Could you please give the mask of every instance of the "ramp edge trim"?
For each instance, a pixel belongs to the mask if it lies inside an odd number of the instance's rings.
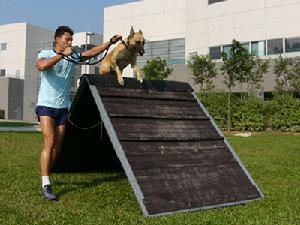
[[[253,199],[247,200],[242,201],[226,203],[219,204],[215,205],[199,207],[196,208],[186,209],[179,210],[168,212],[159,213],[148,215],[148,217],[164,216],[171,215],[176,213],[180,213],[191,212],[207,210],[212,209],[218,208],[231,206],[243,204],[249,203],[251,202],[260,200],[262,198],[257,198]]]
[[[227,139],[219,128],[216,123],[212,117],[206,109],[202,103],[198,98],[197,94],[194,92],[192,92],[192,94],[197,101],[200,107],[205,113],[206,115],[209,119],[212,124],[219,134],[221,136],[224,138],[224,142],[225,144],[233,155],[234,157],[237,161],[248,178],[251,182],[253,186],[255,186],[261,197],[262,198],[264,198],[264,194],[263,194],[258,186],[242,162],[239,157],[234,150],[230,144]],[[259,197],[258,199],[260,199]],[[251,199],[250,201],[252,201]]]
[[[145,217],[146,217],[150,216],[143,202],[144,197],[139,185],[136,179],[129,163],[126,157],[121,144],[117,136],[104,105],[98,92],[95,86],[89,84],[89,87],[93,96],[100,113],[101,119],[103,122],[108,134],[112,144],[121,163],[127,176],[138,201]]]

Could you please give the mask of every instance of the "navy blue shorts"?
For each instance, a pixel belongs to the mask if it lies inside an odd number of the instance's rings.
[[[68,108],[58,108],[60,109],[50,107],[42,106],[37,106],[35,110],[35,114],[36,113],[38,117],[38,121],[40,122],[40,116],[49,116],[55,120],[55,124],[56,126],[61,125],[65,125],[66,120],[68,115]]]

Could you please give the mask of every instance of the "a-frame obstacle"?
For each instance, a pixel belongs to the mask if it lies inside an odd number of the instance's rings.
[[[116,166],[122,167],[126,174],[137,199],[145,216],[163,215],[181,211],[192,211],[244,203],[262,198],[263,195],[246,169],[193,91],[189,84],[180,82],[168,81],[145,81],[142,85],[132,78],[125,79],[125,87],[118,86],[114,73],[106,76],[96,75],[84,75],[71,108],[61,158],[54,167],[54,171],[109,169]]]

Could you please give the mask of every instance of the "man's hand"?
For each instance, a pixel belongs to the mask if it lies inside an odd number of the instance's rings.
[[[73,51],[71,47],[66,47],[68,48],[64,49],[63,53],[62,51],[61,53],[66,56],[70,56],[71,55]]]
[[[118,42],[118,41],[122,39],[122,36],[117,34],[118,35],[114,35],[110,40],[110,44],[114,44]]]
[[[110,40],[100,45],[94,47],[89,50],[86,51],[81,53],[81,56],[86,58],[88,59],[100,54],[104,51],[108,49],[110,46],[111,45],[116,43],[123,38],[122,37],[121,35],[114,35]]]

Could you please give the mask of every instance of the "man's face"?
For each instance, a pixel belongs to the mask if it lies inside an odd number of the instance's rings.
[[[66,32],[61,36],[56,38],[56,42],[60,49],[64,50],[65,49],[68,47],[71,47],[72,45],[73,38],[71,34],[67,32]]]

